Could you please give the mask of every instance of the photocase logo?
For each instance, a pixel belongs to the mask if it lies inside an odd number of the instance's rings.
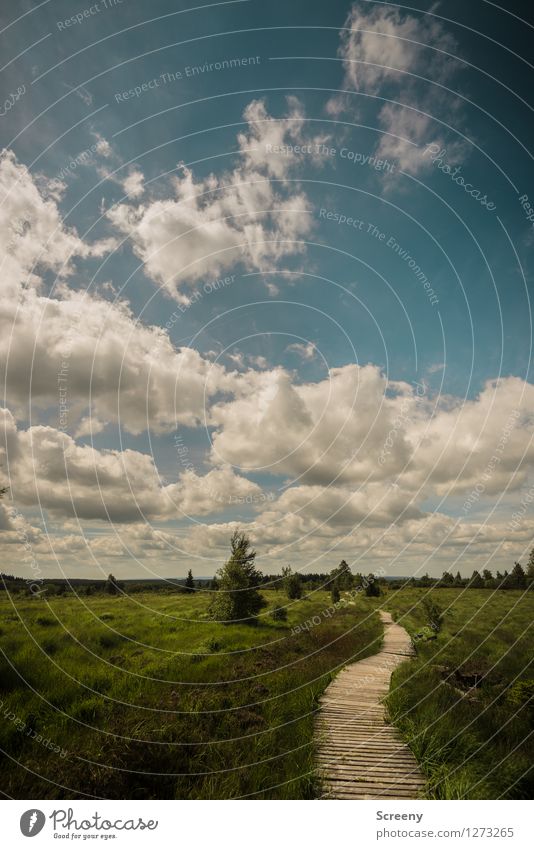
[[[22,814],[20,821],[20,828],[23,835],[27,837],[32,837],[40,833],[44,826],[46,821],[45,813],[37,809],[31,809]]]

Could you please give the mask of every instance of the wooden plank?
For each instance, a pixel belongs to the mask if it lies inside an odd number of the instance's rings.
[[[369,753],[369,757],[365,754],[345,755],[340,762],[362,766],[368,765],[370,769],[380,768],[402,771],[418,767],[417,763],[409,761],[404,762],[397,760],[394,766],[391,765],[389,756],[381,756],[380,753]],[[318,755],[318,763],[329,763],[330,761],[328,753]]]
[[[349,774],[357,776],[362,780],[368,778],[373,780],[386,779],[394,783],[399,782],[403,782],[419,786],[424,786],[424,781],[408,772],[404,773],[400,772],[391,772],[385,765],[379,770],[370,768],[363,764],[359,766],[355,765],[344,768],[336,768],[335,774]],[[319,765],[319,772],[323,767]]]
[[[381,770],[376,771],[352,764],[340,764],[334,768],[329,764],[328,778],[342,777],[353,775],[360,776],[361,780],[367,780],[369,781],[388,784],[401,782],[420,785],[425,782],[416,775],[412,775],[409,771],[392,773],[388,772],[384,766]],[[322,773],[325,774],[325,768],[321,767]]]
[[[322,695],[316,723],[316,738],[318,743],[317,766],[323,785],[322,798],[353,799],[392,798],[419,798],[426,783],[414,756],[395,728],[387,724],[382,701],[389,691],[391,672],[401,663],[415,655],[409,636],[404,629],[392,621],[390,614],[380,613],[385,628],[383,649],[377,655],[354,663],[342,670]]]
[[[419,794],[407,789],[394,787],[388,788],[377,788],[372,785],[361,782],[356,783],[337,781],[332,781],[325,785],[326,795],[327,798],[361,798],[374,799],[378,798],[407,799],[411,799],[420,798]]]

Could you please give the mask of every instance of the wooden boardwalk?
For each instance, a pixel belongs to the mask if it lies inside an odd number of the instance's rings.
[[[323,788],[323,798],[346,799],[377,799],[381,798],[402,799],[418,798],[425,783],[414,756],[395,728],[385,723],[385,712],[382,701],[389,691],[391,673],[396,666],[414,654],[409,636],[403,627],[393,622],[390,614],[380,611],[384,628],[383,649],[375,655],[345,667],[323,693],[317,726],[318,752],[318,766]]]

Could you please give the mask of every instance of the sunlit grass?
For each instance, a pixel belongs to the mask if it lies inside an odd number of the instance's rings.
[[[314,796],[313,725],[318,697],[340,665],[378,651],[382,626],[365,598],[327,618],[319,615],[331,602],[327,592],[315,592],[311,598],[289,604],[287,622],[273,622],[268,611],[289,602],[281,592],[264,592],[268,605],[257,624],[220,625],[207,617],[209,594],[171,595],[144,592],[132,598],[97,595],[77,599],[73,596],[51,597],[49,602],[18,597],[0,601],[3,705],[25,724],[33,723],[41,733],[69,754],[63,758],[30,738],[0,713],[0,746],[21,765],[4,755],[2,765],[4,791],[16,798],[69,798],[85,795],[116,798],[308,798]],[[291,629],[318,614],[320,624],[296,634]]]
[[[443,627],[435,640],[416,640],[418,660],[402,665],[395,674],[388,706],[392,717],[412,747],[428,778],[428,795],[432,798],[460,799],[531,798],[534,787],[534,739],[534,654],[533,649],[534,593],[522,594],[518,591],[462,590],[432,590],[432,597],[444,611]],[[421,603],[429,590],[415,589],[388,594],[386,605],[413,636],[419,634],[426,623]]]

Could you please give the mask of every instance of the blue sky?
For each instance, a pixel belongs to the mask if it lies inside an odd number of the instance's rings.
[[[519,529],[509,524],[532,486],[531,278],[534,206],[529,55],[533,32],[520,3],[503,10],[483,0],[406,7],[376,2],[288,3],[228,2],[191,8],[166,2],[49,3],[4,4],[1,18],[5,104],[0,122],[7,262],[4,349],[6,443],[2,465],[10,491],[1,532],[8,565],[28,538],[44,573],[179,575],[191,561],[197,574],[214,574],[235,524],[249,528],[269,572],[290,561],[299,569],[331,568],[343,556],[359,569],[383,566],[391,574],[453,568],[468,572],[496,556],[504,567],[531,544],[527,515]],[[62,419],[57,383],[62,361],[67,412]]]

